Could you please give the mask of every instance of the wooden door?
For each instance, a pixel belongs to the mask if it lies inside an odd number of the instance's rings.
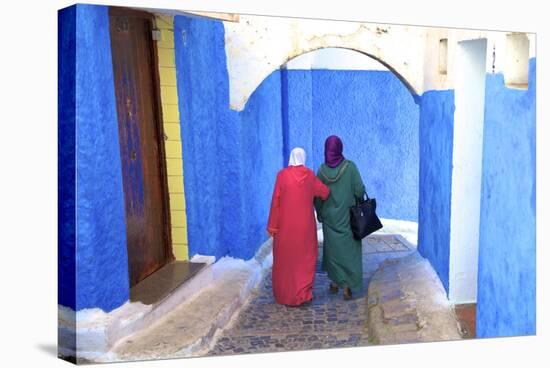
[[[173,259],[170,239],[165,160],[160,121],[160,113],[157,60],[152,38],[152,17],[147,13],[120,8],[110,8],[110,25],[111,45],[117,110],[125,208],[130,287],[134,285]]]

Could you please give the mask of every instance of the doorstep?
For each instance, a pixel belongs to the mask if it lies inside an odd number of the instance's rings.
[[[151,325],[182,303],[193,298],[202,290],[212,283],[214,278],[212,267],[216,257],[206,256],[195,256],[186,264],[177,261],[158,271],[159,275],[154,274],[143,280],[143,286],[132,290],[133,297],[123,305],[108,313],[98,308],[80,310],[76,312],[70,308],[58,304],[58,337],[59,355],[65,358],[76,357],[76,362],[82,362],[87,360],[94,361],[101,357],[105,358],[109,351],[118,341]],[[151,284],[157,279],[162,285],[158,291],[153,290]]]
[[[135,285],[130,290],[130,302],[140,302],[147,305],[156,304],[162,301],[176,289],[190,279],[202,269],[206,266],[206,263],[183,261],[172,261],[153,273],[149,276]]]
[[[242,309],[249,301],[251,295],[256,289],[272,266],[272,243],[270,238],[262,245],[253,258],[246,261],[229,257],[224,257],[219,260],[211,267],[214,278],[209,287],[203,289],[196,295],[162,316],[159,320],[143,329],[120,340],[107,355],[96,360],[96,362],[128,361],[175,358],[180,357],[203,356],[212,348],[225,329],[229,327],[236,319]]]
[[[140,313],[135,310],[130,311],[130,315],[118,319],[118,323],[113,323],[109,331],[108,349],[112,348],[115,344],[123,338],[151,325],[178,306],[196,295],[203,289],[210,285],[214,279],[212,267],[216,258],[211,256],[195,256],[188,262],[198,266],[188,265],[188,269],[198,271],[194,273],[178,273],[174,267],[179,265],[177,263],[160,274],[158,278],[170,279],[170,272],[172,272],[173,284],[166,282],[163,293],[145,294],[140,296],[151,298],[151,295],[157,296],[157,300],[150,304],[139,301],[135,302],[131,300],[127,304],[135,306],[144,312]],[[176,281],[182,281],[182,275],[188,276],[183,283],[177,285]],[[169,293],[165,292],[176,285]],[[151,289],[148,287],[143,290]]]

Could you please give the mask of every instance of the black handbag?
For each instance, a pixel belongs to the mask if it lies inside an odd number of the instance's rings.
[[[356,201],[356,206],[350,207],[350,223],[354,238],[360,240],[372,233],[382,228],[383,226],[376,214],[376,198],[369,198],[365,192],[366,200],[363,197],[361,202]]]

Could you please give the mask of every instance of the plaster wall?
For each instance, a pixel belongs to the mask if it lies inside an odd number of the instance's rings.
[[[60,173],[62,195],[60,199],[63,219],[68,219],[60,234],[60,296],[59,303],[75,310],[98,307],[108,312],[123,304],[129,297],[128,269],[124,204],[118,132],[110,42],[108,8],[104,6],[78,5],[60,10],[59,47],[60,70],[59,100],[60,119],[59,126],[63,168]]]
[[[58,71],[59,78],[58,83],[58,300],[59,304],[75,308],[76,302],[76,266],[75,262],[76,252],[76,184],[75,178],[76,168],[75,152],[76,148],[75,132],[76,128],[75,80],[76,74],[76,5],[59,11],[58,16],[58,54],[59,58]]]
[[[420,153],[419,174],[418,251],[429,260],[432,266],[440,278],[447,293],[449,292],[450,236],[452,167],[453,153],[454,117],[454,90],[444,91],[427,91],[420,98],[420,121],[419,130],[420,142],[419,149]]]
[[[417,221],[418,211],[418,162],[419,158],[418,143],[418,108],[412,95],[398,78],[379,62],[358,52],[339,48],[328,48],[304,54],[288,62],[282,71],[284,163],[288,162],[288,155],[293,146],[305,147],[308,157],[307,164],[316,171],[324,160],[324,140],[331,134],[338,134],[344,142],[344,154],[358,165],[369,194],[377,198],[379,214],[386,218]]]
[[[532,59],[536,54],[535,42],[537,37],[532,33],[521,33],[529,42],[528,53],[523,50],[523,54],[526,59],[518,63],[509,63],[516,53],[515,47],[508,45],[508,37],[513,32],[450,29],[433,27],[427,32],[423,60],[423,83],[421,91],[454,89],[459,74],[456,73],[458,59],[456,54],[459,50],[459,43],[463,41],[482,40],[487,40],[487,46],[485,60],[485,72],[490,73],[503,73],[506,78],[521,75],[525,76],[527,69],[527,56]],[[441,73],[439,67],[440,40],[447,39],[447,64],[446,73]],[[526,86],[515,86],[520,89]]]
[[[246,109],[239,113],[229,109],[229,88],[224,45],[224,29],[221,22],[214,20],[178,16],[174,17],[174,37],[183,155],[183,164],[187,210],[189,249],[189,256],[198,254],[211,255],[217,258],[227,255],[248,260],[266,239],[265,222],[268,216],[269,206],[276,173],[282,166],[282,137],[281,78],[278,71],[272,73],[250,99]]]
[[[391,71],[327,70],[312,70],[312,141],[313,155],[312,166],[316,171],[324,161],[324,143],[327,136],[334,134],[340,136],[344,144],[344,156],[355,162],[359,170],[369,196],[377,198],[377,214],[385,218],[413,221],[418,221],[419,163],[419,109],[410,93],[398,78]],[[293,102],[300,105],[300,99]]]
[[[109,311],[124,303],[129,297],[128,267],[124,201],[114,86],[109,29],[108,6],[77,5],[76,107],[77,174],[77,255],[76,259],[77,275],[77,300],[76,309],[96,307]]]
[[[285,65],[285,69],[309,70],[307,69],[344,70],[355,70],[372,71],[376,70],[383,71],[389,71],[388,68],[378,61],[359,52],[341,48],[324,48],[303,54],[288,61]]]
[[[527,90],[506,88],[503,73],[486,76],[485,117],[483,139],[483,153],[481,189],[478,280],[476,334],[480,337],[531,335],[536,334],[536,103],[536,61],[533,57],[529,63],[529,81]]]
[[[423,51],[425,43],[425,28],[419,27],[365,23],[254,16],[242,15],[239,22],[224,22],[225,32],[225,43],[230,89],[230,107],[238,111],[243,109],[246,101],[263,79],[273,71],[295,57],[308,52],[327,47],[339,47],[358,51],[372,56],[385,62],[400,75],[411,91],[415,93],[422,89],[423,75]]]
[[[485,92],[485,61],[487,42],[483,39],[469,41],[461,41],[456,53],[457,61],[455,91],[455,102],[452,182],[450,244],[450,272],[449,299],[454,303],[476,303],[479,235],[480,197],[481,186],[483,131]]]
[[[226,43],[227,64],[230,83],[230,107],[240,112],[249,97],[265,77],[278,68],[296,57],[314,50],[332,47],[355,50],[371,56],[383,62],[394,71],[408,86],[412,93],[421,96],[425,91],[454,89],[455,75],[455,54],[458,42],[468,40],[487,39],[486,72],[504,72],[506,79],[514,82],[516,75],[525,75],[526,69],[524,61],[510,63],[511,50],[520,50],[523,46],[507,41],[513,32],[451,29],[432,27],[410,26],[371,23],[241,15],[238,21],[224,22]],[[447,73],[441,73],[439,68],[440,50],[440,42],[447,38]],[[526,37],[529,41],[529,57],[535,57],[535,34],[527,33],[517,37]],[[322,57],[317,62],[322,64]],[[525,88],[518,84],[517,88]]]

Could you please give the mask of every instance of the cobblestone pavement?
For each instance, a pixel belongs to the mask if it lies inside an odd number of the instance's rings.
[[[231,326],[227,328],[207,355],[218,355],[286,351],[340,347],[353,347],[369,345],[367,325],[367,300],[366,295],[369,280],[382,262],[390,258],[404,257],[417,250],[403,238],[397,235],[372,235],[363,240],[363,262],[364,290],[349,301],[343,301],[341,289],[338,294],[331,294],[328,290],[329,281],[327,275],[320,271],[321,247],[319,249],[318,269],[315,277],[313,302],[309,305],[300,307],[289,307],[276,304],[272,295],[271,282],[271,272],[267,273],[259,288],[251,296],[249,302],[240,313]]]

